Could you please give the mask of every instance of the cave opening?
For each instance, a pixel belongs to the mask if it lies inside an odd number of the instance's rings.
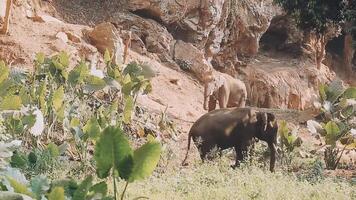
[[[138,9],[140,10],[130,11],[131,13],[136,15],[145,19],[150,19],[158,23],[158,24],[165,25],[165,23],[160,19],[159,14],[160,13],[157,13],[151,10],[145,9]]]
[[[296,34],[291,36],[291,32],[295,30],[295,25],[293,25],[293,21],[288,17],[284,15],[279,15],[281,16],[276,16],[272,19],[269,27],[265,33],[262,36],[260,40],[260,49],[262,53],[267,53],[271,56],[276,56],[278,55],[298,57],[302,55],[301,44],[301,36]]]

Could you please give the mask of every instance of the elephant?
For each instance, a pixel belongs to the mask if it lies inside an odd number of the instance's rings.
[[[211,72],[206,75],[204,83],[204,106],[203,104],[204,109],[210,111],[215,110],[217,101],[219,102],[219,108],[241,107],[245,107],[247,97],[247,93],[246,86],[242,81],[227,74],[219,72]]]
[[[230,108],[218,109],[205,114],[198,119],[192,126],[189,133],[187,151],[184,159],[182,165],[187,165],[186,161],[188,157],[188,153],[190,149],[191,140],[192,138],[199,151],[202,161],[206,160],[207,153],[216,147],[222,150],[227,148],[234,147],[236,154],[236,159],[234,167],[237,167],[247,153],[251,144],[253,144],[255,139],[261,140],[267,142],[269,148],[271,153],[270,156],[270,171],[273,172],[276,158],[276,150],[278,125],[274,114],[258,111],[254,108],[248,107],[243,108]]]

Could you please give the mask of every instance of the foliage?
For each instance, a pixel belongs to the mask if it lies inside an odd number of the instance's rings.
[[[59,166],[59,156],[60,154],[59,149],[55,144],[52,143],[48,144],[46,148],[42,149],[36,148],[27,154],[16,150],[11,158],[11,167],[22,169],[25,172],[32,176],[35,175],[44,174],[42,173],[48,172],[47,173],[52,171]]]
[[[335,25],[339,25],[344,18],[343,13],[343,0],[275,0],[276,3],[281,6],[285,9],[287,13],[291,14],[296,20],[299,27],[303,30],[310,31],[314,32],[318,34],[325,34],[330,26]]]
[[[346,10],[345,15],[346,13],[346,20],[350,23],[350,27],[345,31],[349,31],[353,37],[353,40],[356,41],[356,2],[352,0],[349,0],[347,3]],[[354,43],[355,44],[356,46],[356,43]]]
[[[80,61],[73,69],[69,69],[70,56],[65,51],[51,57],[47,57],[41,53],[37,54],[34,63],[34,71],[30,73],[22,69],[10,68],[0,60],[0,119],[1,133],[6,132],[15,138],[21,137],[32,150],[6,150],[12,144],[0,143],[0,156],[4,156],[0,165],[10,169],[18,168],[25,173],[26,177],[32,177],[30,181],[18,182],[18,180],[2,176],[0,183],[8,186],[5,190],[13,191],[14,187],[18,188],[18,192],[26,194],[37,199],[104,199],[108,197],[106,180],[98,183],[94,183],[95,177],[87,176],[82,182],[58,180],[51,183],[45,176],[38,176],[41,174],[50,173],[59,166],[61,157],[69,147],[74,146],[77,154],[83,163],[85,170],[94,163],[94,159],[88,156],[88,146],[94,144],[98,144],[94,154],[102,154],[97,163],[97,168],[104,173],[98,173],[100,178],[107,177],[109,172],[113,175],[114,179],[122,178],[129,182],[147,177],[154,169],[157,164],[160,153],[160,144],[151,140],[136,151],[131,150],[128,142],[121,129],[122,123],[129,124],[133,115],[137,96],[141,93],[146,94],[151,91],[150,74],[140,65],[136,63],[131,63],[122,70],[119,66],[112,64],[109,59],[110,55],[106,53],[105,58],[108,70],[106,74],[102,77],[90,70],[85,61]],[[105,159],[117,161],[109,168],[105,168]],[[127,144],[128,152],[120,146],[123,142]],[[113,148],[117,150],[107,159],[108,154]],[[120,153],[126,154],[126,159],[121,160]],[[104,150],[111,147],[109,152]],[[115,175],[119,171],[119,176]]]
[[[127,184],[136,180],[143,179],[150,175],[153,171],[158,163],[160,156],[161,147],[159,143],[151,139],[144,145],[134,151],[131,148],[128,141],[119,127],[107,127],[103,132],[96,145],[95,152],[95,159],[97,163],[97,173],[99,178],[107,178],[108,176],[112,176],[114,183],[114,194],[116,199],[116,175],[115,171],[117,171],[119,177],[127,182]],[[126,186],[122,194],[122,198],[123,198],[126,188]]]
[[[279,142],[282,154],[281,161],[282,163],[284,160],[285,164],[290,165],[292,160],[292,154],[295,148],[301,146],[302,142],[301,138],[297,136],[297,129],[294,129],[292,132],[288,127],[287,122],[283,120],[283,121],[280,122],[278,130],[279,138]]]
[[[321,85],[319,91],[321,99],[322,109],[321,107],[322,124],[312,120],[307,122],[309,130],[313,134],[317,134],[323,138],[327,147],[324,152],[326,165],[327,169],[336,169],[342,155],[345,149],[356,149],[356,135],[351,133],[356,129],[355,117],[356,119],[356,87],[345,88],[340,81],[334,81],[327,85]],[[339,143],[344,146],[341,151],[337,146]]]
[[[306,36],[310,36],[311,47],[315,54],[315,59],[317,68],[320,69],[322,60],[324,59],[326,45],[328,40],[336,36],[340,33],[341,25],[344,19],[344,0],[274,0],[274,2],[281,6],[284,10],[294,18],[299,28],[300,28],[305,32]],[[314,40],[311,38],[315,37]]]

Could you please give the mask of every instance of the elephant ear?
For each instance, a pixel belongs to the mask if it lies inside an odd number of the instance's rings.
[[[267,113],[260,113],[260,118],[262,119],[260,119],[262,123],[261,125],[261,129],[263,126],[263,131],[266,131],[267,129],[267,123],[268,117]]]
[[[222,75],[218,75],[214,77],[215,83],[216,87],[215,85],[216,89],[218,89],[225,84],[225,80],[226,80]]]

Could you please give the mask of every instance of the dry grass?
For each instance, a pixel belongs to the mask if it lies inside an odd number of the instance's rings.
[[[219,162],[202,164],[185,168],[178,167],[170,170],[162,174],[156,174],[144,181],[130,184],[127,193],[127,199],[132,199],[141,196],[149,197],[149,199],[174,199],[181,200],[185,199],[194,200],[203,199],[207,200],[212,199],[229,199],[233,200],[238,199],[281,199],[285,200],[290,199],[306,200],[315,199],[340,199],[344,200],[351,199],[356,199],[356,185],[352,185],[345,181],[326,179],[316,183],[312,183],[298,180],[296,176],[282,172],[271,173],[268,171],[252,166],[247,166],[240,169],[234,170],[230,168],[228,159],[224,159]]]

